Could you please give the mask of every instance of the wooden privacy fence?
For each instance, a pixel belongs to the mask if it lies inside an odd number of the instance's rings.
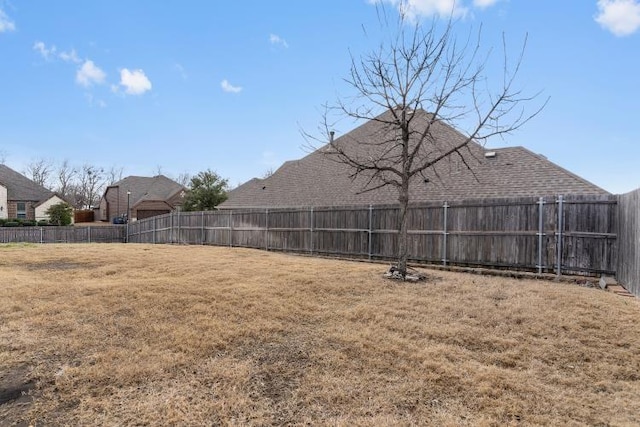
[[[518,198],[421,204],[412,206],[408,210],[410,259],[419,262],[500,268],[545,272],[591,274],[615,274],[617,258],[616,241],[617,196],[559,196],[551,198]],[[376,259],[393,259],[396,255],[398,230],[398,206],[371,206],[244,210],[201,212],[177,212],[130,223],[128,230],[128,242],[199,244],[246,247],[292,252]]]
[[[56,226],[34,227],[0,227],[0,243],[13,243],[17,242],[40,243],[121,243],[125,241],[126,237],[126,231],[125,226],[119,225],[114,226],[81,227],[67,226],[60,227]]]
[[[640,188],[629,193],[618,196],[618,206],[619,240],[618,244],[619,250],[617,269],[617,280],[626,287],[628,291],[640,297],[640,192]]]

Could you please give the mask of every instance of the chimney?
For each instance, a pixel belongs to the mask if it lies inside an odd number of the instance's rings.
[[[333,131],[333,130],[329,132],[330,140],[330,141],[328,142],[333,143],[334,139],[335,131]]]

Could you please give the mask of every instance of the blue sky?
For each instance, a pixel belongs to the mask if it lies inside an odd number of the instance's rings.
[[[33,159],[47,159],[56,164],[66,159],[78,167],[86,163],[103,167],[124,167],[124,175],[154,175],[159,170],[172,177],[212,168],[235,185],[307,154],[301,130],[315,131],[322,117],[322,104],[348,92],[342,80],[349,73],[350,57],[369,53],[381,40],[376,8],[372,0],[278,1],[90,1],[0,0],[0,152],[7,165],[21,172]],[[486,46],[498,45],[503,31],[515,56],[526,33],[529,40],[518,85],[530,94],[540,90],[551,99],[543,112],[513,135],[487,143],[492,147],[522,145],[614,193],[624,193],[640,186],[640,0],[457,0],[409,0],[413,17],[429,24],[434,16],[448,16],[453,6],[462,31],[482,25]],[[382,0],[387,10],[394,14],[397,0]],[[337,134],[348,131],[354,125],[343,123]]]

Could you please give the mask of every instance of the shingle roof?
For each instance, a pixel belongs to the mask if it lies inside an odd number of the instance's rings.
[[[438,163],[436,170],[429,170],[425,175],[427,182],[421,177],[412,181],[410,188],[410,202],[449,201],[468,199],[532,196],[548,196],[560,194],[604,195],[608,192],[523,147],[512,147],[489,150],[472,141],[461,153],[469,167],[457,155]],[[331,159],[325,152],[329,146],[325,146],[299,160],[286,162],[268,178],[262,179],[255,178],[231,191],[227,200],[219,208],[319,206],[330,206],[372,204],[394,204],[398,202],[398,191],[390,186],[362,193],[366,183],[365,177],[351,179],[349,166]],[[375,147],[355,141],[384,141],[389,137],[379,121],[369,121],[334,141],[342,147],[348,147],[354,155],[366,156]],[[446,124],[438,123],[433,135],[435,140],[428,146],[426,155],[434,155],[447,149],[465,136]],[[484,157],[488,151],[495,151],[495,157]],[[427,115],[423,110],[415,113]]]
[[[112,185],[112,187],[119,187],[125,191],[131,191],[131,205],[134,206],[139,203],[145,201],[164,201],[169,199],[181,190],[186,190],[185,187],[163,175],[160,175],[152,177],[132,176],[126,177]]]
[[[38,184],[21,174],[6,166],[7,165],[0,164],[0,184],[4,185],[7,189],[7,196],[8,200],[23,201],[32,201],[39,202],[48,199],[54,195],[53,192]]]

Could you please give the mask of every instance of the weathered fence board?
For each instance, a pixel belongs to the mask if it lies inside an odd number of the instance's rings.
[[[451,203],[431,203],[412,205],[408,211],[410,260],[422,262],[518,269],[542,272],[593,274],[614,274],[617,264],[617,198],[613,196],[570,196],[553,198],[520,198],[493,200],[476,200]],[[170,214],[131,223],[129,229],[129,242],[200,244],[249,247],[272,250],[380,259],[394,259],[397,250],[398,206],[380,206],[367,206],[221,211]]]
[[[618,196],[618,221],[619,225],[618,236],[617,280],[626,287],[626,289],[637,296],[640,296],[640,189]]]

